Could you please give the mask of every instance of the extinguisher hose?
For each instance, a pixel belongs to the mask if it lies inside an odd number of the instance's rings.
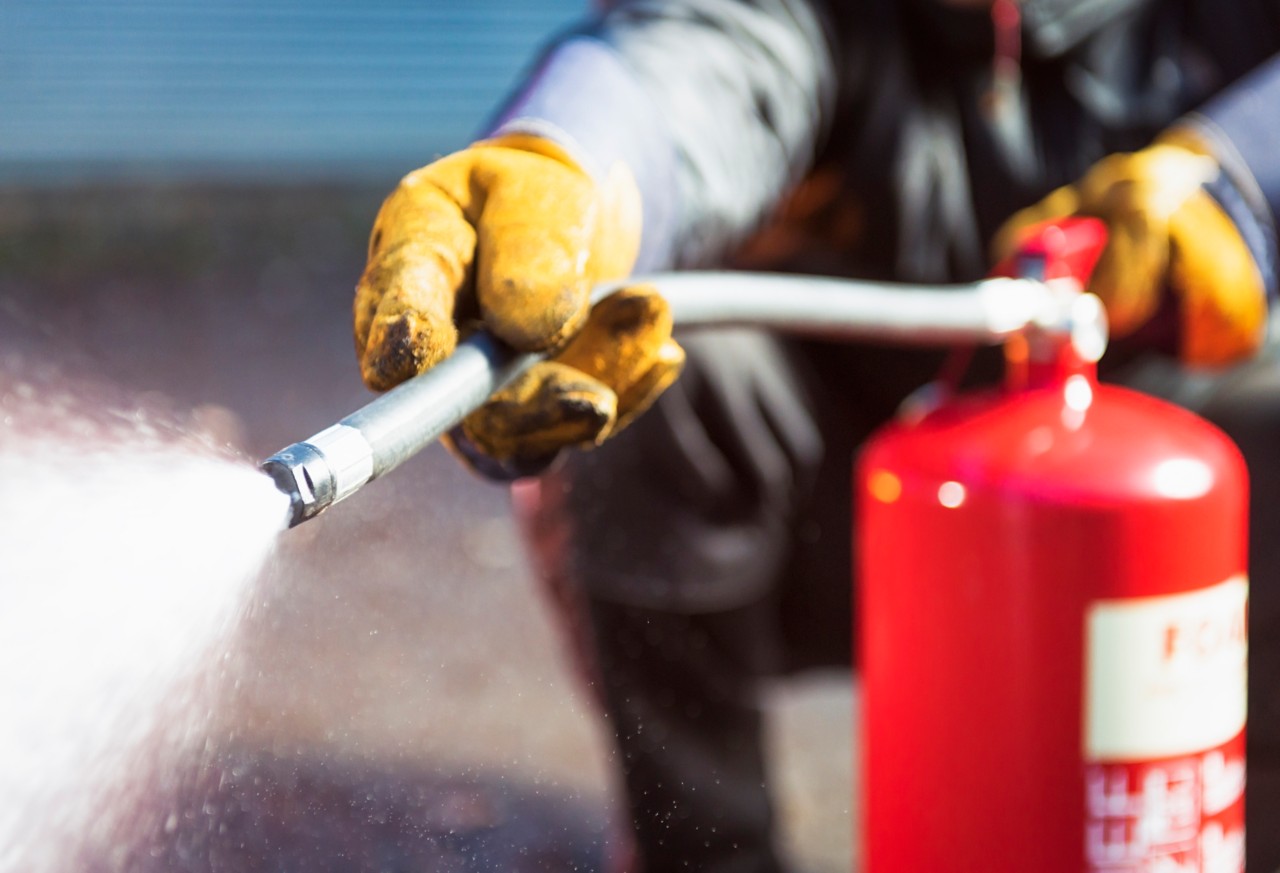
[[[643,283],[653,285],[668,301],[678,328],[749,325],[805,336],[931,346],[998,343],[1027,329],[1066,332],[1084,357],[1096,361],[1106,344],[1106,330],[1100,306],[1073,281],[1045,282],[1020,278],[992,278],[969,284],[928,287],[782,274],[707,271],[652,274],[598,287],[592,295],[595,302],[621,288]],[[284,448],[261,464],[291,501],[290,526],[296,526],[396,467],[447,432],[496,391],[545,356],[518,353],[481,331],[461,342],[453,355],[430,371],[405,382],[307,440]]]

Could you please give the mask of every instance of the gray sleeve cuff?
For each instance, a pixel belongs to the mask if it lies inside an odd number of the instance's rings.
[[[670,264],[677,219],[675,153],[658,108],[615,51],[603,41],[589,36],[576,36],[555,46],[543,59],[531,77],[498,114],[486,132],[487,137],[507,133],[527,133],[550,139],[565,148],[583,168],[602,181],[615,162],[622,161],[634,175],[643,199],[643,229],[636,271],[660,269]]]
[[[1206,106],[1184,118],[1179,124],[1193,131],[1210,147],[1223,171],[1220,179],[1206,187],[1236,224],[1262,272],[1268,293],[1275,296],[1277,288],[1277,217],[1280,213],[1280,102],[1280,56],[1272,59],[1210,101]]]
[[[605,4],[604,14],[553,46],[525,85],[500,112],[487,133],[530,132],[556,140],[593,172],[604,173],[617,160],[626,161],[640,186],[645,213],[637,270],[708,266],[753,231],[785,192],[807,169],[830,118],[835,96],[834,38],[823,3],[812,0],[622,0]]]

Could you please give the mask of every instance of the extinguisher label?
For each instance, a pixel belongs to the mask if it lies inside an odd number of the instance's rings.
[[[1244,732],[1246,708],[1247,581],[1241,576],[1209,588],[1180,595],[1096,602],[1086,616],[1086,704],[1084,732],[1086,826],[1085,847],[1089,873],[1240,873],[1244,868]]]
[[[1097,601],[1086,615],[1085,757],[1090,760],[1146,760],[1204,751],[1227,741],[1244,729],[1246,715],[1247,583],[1243,577],[1235,577],[1208,588],[1178,595]]]

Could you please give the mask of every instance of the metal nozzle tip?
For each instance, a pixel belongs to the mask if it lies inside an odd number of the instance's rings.
[[[281,450],[263,462],[260,467],[290,499],[289,528],[317,515],[333,502],[335,491],[333,474],[324,456],[313,447],[305,443],[298,443]]]

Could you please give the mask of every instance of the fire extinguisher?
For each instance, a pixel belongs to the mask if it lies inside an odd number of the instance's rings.
[[[861,674],[863,678],[865,858],[870,873],[1082,873],[1242,871],[1246,622],[1246,479],[1241,455],[1223,434],[1192,414],[1131,391],[1097,383],[1094,364],[1106,343],[1098,319],[1075,310],[1098,301],[1079,292],[1106,240],[1101,222],[1080,220],[1038,228],[996,276],[964,286],[909,287],[825,277],[703,272],[655,274],[595,289],[596,300],[631,282],[653,283],[667,298],[678,325],[754,324],[805,335],[927,345],[1003,341],[1009,364],[1005,386],[913,411],[877,434],[863,450],[856,479]],[[308,521],[409,459],[542,356],[519,354],[478,330],[447,360],[262,463],[289,502],[289,526]]]
[[[1006,383],[997,389],[946,398],[924,412],[918,408],[882,429],[863,449],[856,474],[860,665],[862,680],[864,867],[872,873],[1056,873],[1242,871],[1244,867],[1244,735],[1246,708],[1246,476],[1242,456],[1224,434],[1186,410],[1097,380],[1095,366],[1076,353],[1069,339],[1031,333],[1006,345]],[[1040,227],[1003,271],[1049,279],[1086,279],[1105,239],[1101,224],[1089,220]]]

